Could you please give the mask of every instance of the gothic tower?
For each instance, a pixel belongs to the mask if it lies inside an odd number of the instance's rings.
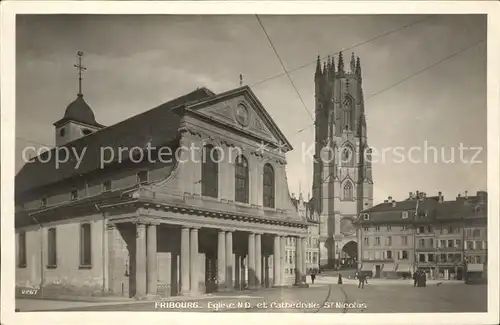
[[[316,211],[320,212],[320,266],[326,266],[355,265],[357,258],[357,245],[356,230],[352,223],[361,211],[373,205],[373,188],[370,151],[367,141],[367,133],[362,86],[362,79],[360,59],[352,54],[348,72],[345,68],[343,55],[339,52],[337,68],[334,59],[329,57],[322,65],[319,56],[317,62],[315,76],[315,151],[313,178],[313,197]]]

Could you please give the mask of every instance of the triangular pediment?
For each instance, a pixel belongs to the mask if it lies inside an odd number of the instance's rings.
[[[223,126],[239,131],[274,144],[282,144],[291,148],[290,144],[279,129],[260,102],[252,92],[249,87],[243,87],[210,98],[206,100],[192,104],[188,108],[197,114],[205,117],[214,122],[218,122]]]

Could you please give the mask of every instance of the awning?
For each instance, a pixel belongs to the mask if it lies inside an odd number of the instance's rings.
[[[482,272],[484,271],[484,267],[483,264],[467,264],[467,272]]]
[[[372,263],[363,263],[361,270],[362,271],[372,271],[374,266],[374,264]]]
[[[407,263],[400,263],[396,265],[397,269],[397,272],[410,272],[411,274],[411,265]]]
[[[395,270],[395,264],[393,263],[385,263],[383,267],[382,272],[394,272]]]

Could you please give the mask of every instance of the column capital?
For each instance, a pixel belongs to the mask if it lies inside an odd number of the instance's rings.
[[[134,222],[134,224],[135,224],[137,228],[144,228],[146,227],[146,223],[140,222]]]
[[[234,228],[219,228],[218,231],[221,232],[230,232],[232,233],[236,231],[236,229]]]
[[[107,230],[111,230],[116,229],[116,224],[114,223],[107,223],[106,228]]]

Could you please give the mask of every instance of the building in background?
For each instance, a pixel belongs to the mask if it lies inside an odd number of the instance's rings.
[[[429,197],[423,192],[411,193],[406,200],[397,202],[390,197],[382,203],[363,211],[355,222],[357,227],[361,253],[361,271],[370,273],[374,277],[405,277],[417,269],[423,269],[429,278],[451,280],[464,280],[466,272],[473,272],[483,278],[487,277],[487,192],[479,191],[476,196],[458,195],[455,200],[445,201],[441,191],[437,196]]]
[[[320,236],[320,229],[319,214],[314,211],[314,207],[310,200],[304,201],[302,194],[300,192],[298,200],[293,193],[292,196],[292,201],[297,208],[298,213],[301,219],[308,221],[308,235],[306,241],[306,253],[305,260],[307,272],[308,274],[314,269],[319,269],[320,266],[319,261],[319,250],[320,244],[319,240]],[[293,244],[291,244],[289,249],[293,250]],[[293,252],[290,256],[294,256]],[[285,274],[288,272],[285,269]]]

